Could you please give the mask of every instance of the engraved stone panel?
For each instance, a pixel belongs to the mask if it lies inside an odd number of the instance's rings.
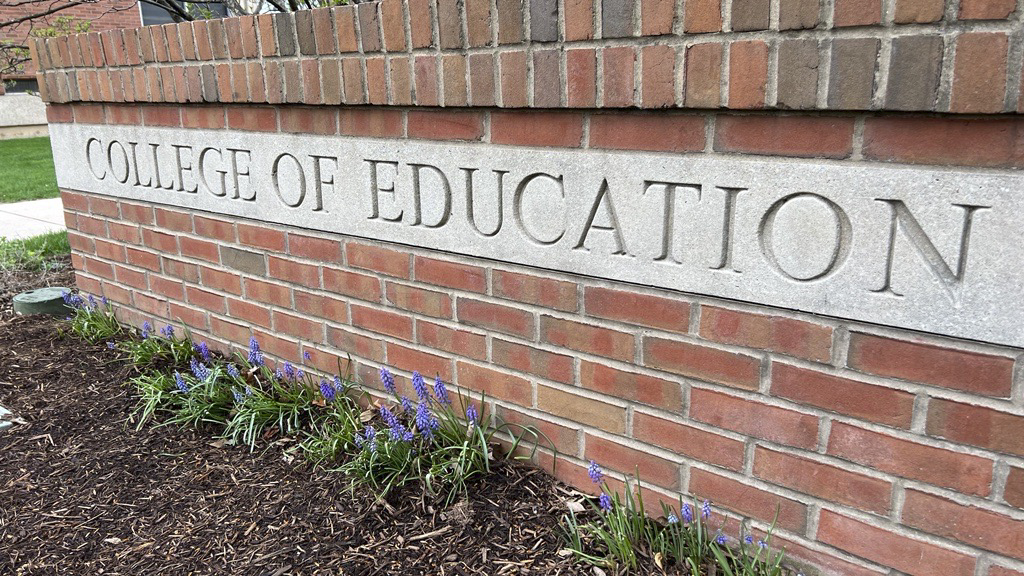
[[[1024,243],[1020,242],[1024,220],[1024,176],[1013,172],[977,171],[802,160],[499,147],[490,145],[135,127],[63,124],[50,126],[59,184],[65,188],[225,214],[664,288],[1002,344],[1024,346]]]

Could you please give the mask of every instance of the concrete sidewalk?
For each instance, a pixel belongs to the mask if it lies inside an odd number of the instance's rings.
[[[0,238],[15,239],[26,238],[46,233],[65,229],[62,203],[60,198],[53,198],[5,204],[0,204]]]

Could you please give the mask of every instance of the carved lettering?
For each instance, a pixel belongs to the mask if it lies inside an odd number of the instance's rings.
[[[423,226],[429,228],[441,228],[447,223],[451,212],[452,194],[450,184],[445,174],[438,168],[431,165],[410,163],[409,165],[412,169],[413,211],[413,218],[410,224],[414,226]],[[435,175],[440,183],[443,200],[443,207],[439,220],[433,224],[427,224],[422,221],[422,186],[421,172],[424,168]]]
[[[218,148],[207,147],[200,152],[198,164],[199,178],[201,183],[205,189],[215,196],[222,197],[227,195],[226,177],[228,172],[222,168],[214,167],[214,172],[220,176],[220,189],[219,191],[210,185],[206,169],[208,161],[207,154],[216,153],[218,167],[223,160],[223,154]]]
[[[334,173],[338,170],[338,158],[331,156],[322,156],[312,155],[313,162],[315,189],[314,187],[315,197],[315,205],[312,210],[315,211],[323,211],[323,186],[327,185],[334,189],[335,177]],[[329,178],[325,179],[321,161],[330,161],[334,163],[333,171],[329,173]]]
[[[476,233],[484,237],[491,237],[496,235],[501,229],[503,225],[503,206],[504,202],[503,189],[503,180],[508,171],[498,170],[492,170],[496,177],[496,191],[497,195],[496,204],[496,216],[493,231],[489,232],[483,232],[477,222],[477,217],[474,208],[474,183],[473,174],[478,170],[474,168],[460,168],[465,173],[466,203],[466,218]]]
[[[850,250],[850,239],[852,227],[848,216],[842,208],[832,201],[822,196],[807,192],[801,192],[784,197],[772,204],[762,219],[758,231],[759,240],[762,253],[775,270],[794,281],[807,282],[822,279],[836,271],[848,257]],[[827,264],[819,271],[790,271],[781,265],[775,251],[773,243],[775,236],[775,224],[780,211],[794,202],[810,201],[805,204],[824,207],[833,218],[833,229],[822,235],[826,237],[831,236],[832,248]],[[792,226],[807,227],[806,221],[791,223]],[[805,235],[812,236],[812,231],[804,230]],[[806,247],[819,249],[821,245]]]
[[[588,251],[585,244],[591,229],[611,231],[616,244],[616,250],[611,253],[615,255],[629,255],[623,235],[615,207],[610,194],[610,190],[607,179],[603,179],[599,190],[583,228],[580,238],[574,249]],[[609,225],[597,225],[595,221],[598,211],[604,204]]]
[[[251,150],[242,149],[226,148],[230,154],[230,160],[232,171],[234,189],[233,190],[233,198],[245,201],[254,201],[256,197],[255,189],[250,185],[250,175]],[[243,177],[251,194],[247,195],[242,195],[242,181]],[[303,196],[304,195],[305,181],[304,174],[299,164],[299,172],[302,177]],[[274,172],[276,175],[276,160]]]
[[[368,219],[379,219],[391,222],[399,222],[403,219],[404,210],[399,210],[396,216],[387,217],[381,214],[380,207],[380,193],[389,193],[393,202],[397,203],[397,196],[395,183],[397,179],[398,167],[399,163],[396,161],[374,160],[367,159],[363,160],[370,165],[370,183],[369,188],[371,203],[371,212]],[[383,189],[380,185],[380,180],[378,170],[378,166],[382,164],[392,166],[395,171],[391,181],[391,186]]]
[[[661,187],[664,191],[664,204],[662,213],[661,252],[653,261],[662,261],[669,260],[678,264],[683,263],[674,255],[676,190],[695,191],[697,201],[701,200],[702,186],[698,184],[692,184],[645,180],[643,186],[643,194],[647,193],[652,187]]]
[[[110,142],[107,147],[107,155],[108,165],[113,176],[119,183],[126,183],[130,176],[130,171],[128,153],[120,142],[115,140]],[[113,151],[116,146],[120,153],[120,157],[116,165],[113,156]],[[118,168],[123,168],[123,176],[118,175]]]
[[[287,206],[294,208],[300,206],[304,200],[306,192],[306,180],[304,172],[300,162],[296,157],[288,153],[282,153],[274,160],[272,171],[272,180],[275,191],[279,199]],[[285,158],[289,159],[298,182],[298,191],[297,198],[292,202],[285,198],[280,185],[281,166],[282,162]]]
[[[723,217],[720,258],[718,263],[710,268],[714,270],[725,270],[737,273],[741,272],[732,266],[734,217],[736,200],[738,195],[748,189],[744,188],[736,188],[717,186],[715,188],[721,190],[726,193]]]
[[[175,160],[177,171],[177,181],[178,185],[177,189],[179,192],[196,193],[198,189],[198,183],[190,187],[186,187],[185,178],[186,174],[192,176],[192,147],[185,145],[172,145],[175,151]],[[187,158],[182,157],[182,150],[187,150],[189,154]]]
[[[88,165],[89,169],[94,177],[99,180],[103,180],[106,176],[106,170],[101,163],[102,174],[97,173],[93,160],[92,151],[92,146],[94,143],[99,145],[102,154],[102,143],[96,138],[89,138],[86,143],[85,149],[86,153],[86,164]]]
[[[535,181],[541,179],[547,180],[557,185],[560,197],[565,199],[563,176],[560,175],[556,177],[541,171],[527,176],[519,183],[514,193],[513,204],[513,216],[519,228],[528,239],[540,245],[552,245],[561,240],[565,233],[564,218],[562,227],[553,238],[547,239],[541,238],[527,226],[523,210],[523,201],[529,186]]]

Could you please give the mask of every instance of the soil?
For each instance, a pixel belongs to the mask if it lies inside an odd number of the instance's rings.
[[[126,421],[135,403],[126,383],[130,369],[103,346],[93,346],[59,333],[60,320],[4,316],[0,320],[0,402],[23,421],[0,435],[0,575],[71,574],[217,574],[278,576],[292,574],[592,574],[561,556],[558,523],[570,492],[538,470],[502,463],[492,475],[472,485],[469,498],[448,509],[434,508],[414,486],[378,504],[366,491],[351,492],[343,475],[315,469],[289,452],[295,441],[282,438],[254,453],[217,442],[209,430],[148,426],[137,433]]]
[[[28,270],[21,268],[12,268],[0,269],[0,323],[14,316],[12,301],[14,296],[22,292],[41,287],[58,286],[73,288],[75,284],[74,274],[69,254],[48,261],[46,266],[39,270]]]

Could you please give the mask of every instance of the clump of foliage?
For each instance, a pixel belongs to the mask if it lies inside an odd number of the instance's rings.
[[[66,232],[59,231],[26,238],[9,240],[0,238],[0,272],[12,270],[31,271],[44,271],[64,265],[57,260],[71,251]]]
[[[602,468],[592,460],[588,470],[589,478],[602,490],[596,502],[590,501],[592,512],[589,520],[581,521],[573,510],[563,517],[562,527],[568,550],[578,561],[597,566],[620,570],[635,570],[643,557],[652,559],[661,571],[673,567],[687,574],[706,574],[710,567],[726,576],[781,576],[792,573],[783,568],[784,551],[772,552],[769,547],[774,521],[762,540],[741,532],[735,540],[727,536],[722,525],[712,528],[713,507],[706,499],[699,507],[696,501],[686,502],[680,497],[677,509],[662,503],[663,523],[652,518],[646,509],[638,483],[635,495],[628,481],[622,496],[609,489]]]

